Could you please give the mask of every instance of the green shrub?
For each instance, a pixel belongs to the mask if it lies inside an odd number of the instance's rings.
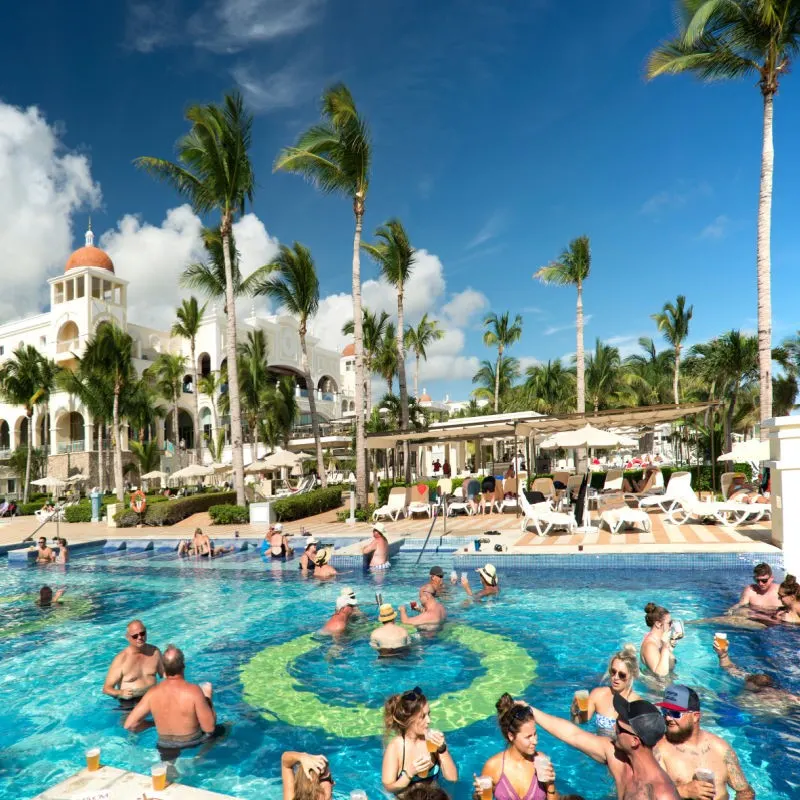
[[[372,516],[376,508],[375,504],[368,504],[366,507],[356,508],[354,514],[355,520],[359,522],[368,522],[372,520]],[[349,507],[348,509],[337,512],[337,521],[343,523],[349,519],[350,514]]]
[[[151,526],[167,526],[172,525],[196,513],[207,511],[213,506],[217,505],[234,504],[236,497],[235,492],[209,492],[169,501],[148,504],[144,517],[143,524]],[[140,516],[127,507],[117,512],[114,518],[119,527],[130,527],[138,524]]]
[[[280,498],[271,504],[279,521],[290,521],[307,517],[332,509],[338,508],[342,503],[342,486],[332,486],[324,489],[318,489],[302,494]]]
[[[17,509],[17,515],[33,515],[38,510],[44,507],[47,503],[46,499],[40,499],[32,502],[24,503],[19,503]]]
[[[78,523],[91,522],[91,503],[86,501],[81,501],[80,503],[67,507],[64,512],[66,522],[71,523]]]
[[[209,508],[209,513],[212,523],[217,525],[230,524],[244,524],[249,523],[249,512],[246,506],[230,505],[216,505]]]

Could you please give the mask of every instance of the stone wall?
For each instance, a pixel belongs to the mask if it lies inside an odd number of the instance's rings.
[[[80,487],[85,491],[100,485],[98,465],[98,451],[84,452],[67,453],[48,456],[48,475],[65,480],[71,475],[79,473],[89,476],[89,480]],[[104,486],[107,491],[114,488],[113,465],[113,451],[107,450],[103,452],[104,462]],[[130,451],[122,451],[123,472],[127,463],[135,463],[136,459]]]

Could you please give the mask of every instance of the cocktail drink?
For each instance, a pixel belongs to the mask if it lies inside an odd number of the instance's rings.
[[[481,800],[492,800],[493,790],[493,783],[491,777],[482,775],[476,779],[481,791]]]
[[[551,765],[550,758],[546,755],[539,753],[534,757],[534,764],[537,776],[537,780],[541,780],[542,773],[549,772]]]
[[[588,714],[589,690],[580,690],[575,693],[575,700],[578,711],[578,715],[580,718],[580,722],[584,723],[588,721]]]
[[[167,785],[167,766],[164,764],[156,764],[151,767],[152,786],[154,791],[161,791],[165,789]]]
[[[721,632],[715,632],[714,641],[718,648],[724,652],[728,652],[729,644],[728,637],[727,633]]]
[[[432,738],[432,735],[437,737],[441,733],[433,729],[429,729],[426,733],[426,743],[428,752],[432,754],[438,752],[439,746]]]
[[[715,774],[713,770],[705,768],[698,768],[695,772],[694,776],[694,780],[714,784],[715,782]]]
[[[88,771],[97,771],[100,767],[100,748],[91,748],[86,751],[86,765]]]

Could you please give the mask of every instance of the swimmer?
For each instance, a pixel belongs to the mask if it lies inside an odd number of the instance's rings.
[[[327,579],[337,576],[337,571],[329,564],[330,556],[330,551],[326,548],[318,551],[315,562],[315,569],[313,573],[315,578],[323,579]]]
[[[148,691],[131,713],[125,723],[126,730],[136,731],[148,714],[152,714],[158,735],[156,746],[163,761],[174,761],[184,750],[193,748],[210,741],[224,733],[224,727],[216,725],[216,714],[213,707],[211,683],[206,683],[201,686],[185,681],[185,660],[182,651],[173,645],[168,645],[163,655],[163,666],[165,680]]]
[[[60,604],[63,602],[61,599],[67,589],[61,588],[54,594],[52,589],[48,586],[41,587],[36,605],[43,608],[50,607],[54,604]]]
[[[419,597],[421,602],[423,593],[427,592],[437,597],[445,593],[444,572],[440,566],[435,565],[429,569],[429,581],[419,589]]]
[[[131,710],[151,687],[156,685],[158,676],[164,676],[164,668],[161,654],[158,648],[146,642],[147,633],[144,624],[136,618],[127,625],[126,636],[128,644],[113,660],[107,674],[103,688],[103,693],[118,699],[122,710]]]
[[[400,611],[401,621],[405,624],[409,624],[419,628],[431,629],[440,627],[446,618],[446,611],[444,606],[435,599],[432,594],[425,592],[422,599],[423,610],[415,616],[409,617],[404,606],[400,606]]]
[[[380,656],[394,656],[404,654],[410,646],[411,640],[407,631],[395,622],[398,612],[389,604],[382,604],[379,609],[379,619],[381,626],[372,631],[370,638],[370,645],[377,650]]]
[[[413,784],[424,782],[436,782],[440,774],[447,780],[453,782],[458,779],[458,771],[442,733],[429,730],[430,712],[428,701],[418,686],[410,691],[389,696],[384,705],[384,723],[387,736],[395,734],[389,741],[383,755],[382,772],[382,782],[385,789],[393,794],[404,796],[405,790]],[[438,748],[432,754],[428,748],[428,740]]]
[[[304,550],[299,560],[299,569],[305,572],[314,572],[316,566],[315,561],[317,553],[318,541],[312,537],[306,541]]]
[[[596,734],[613,738],[617,719],[617,713],[614,707],[614,696],[619,694],[628,702],[642,699],[633,689],[633,683],[639,674],[635,645],[627,644],[609,660],[607,673],[609,685],[595,688],[589,693],[587,722],[595,718]],[[571,706],[572,723],[581,724],[581,717],[576,697]]]
[[[40,537],[38,540],[38,546],[36,552],[37,555],[36,564],[47,564],[55,562],[55,555],[52,549],[47,545],[47,541],[45,537]]]
[[[348,621],[352,615],[357,603],[355,596],[344,595],[340,595],[336,600],[335,612],[322,628],[320,633],[331,635],[339,635],[345,632]]]
[[[533,709],[525,704],[516,703],[510,695],[504,694],[496,703],[498,723],[507,749],[491,757],[484,765],[480,774],[492,778],[493,796],[497,800],[558,800],[558,793],[555,786],[555,772],[549,760],[544,767],[540,761],[538,769],[535,760],[543,754],[537,750],[537,730]]]
[[[738,602],[728,610],[727,614],[735,614],[746,608],[753,611],[772,613],[781,607],[781,602],[778,596],[778,587],[774,580],[773,571],[768,563],[759,563],[753,569],[753,583],[745,587]]]
[[[778,595],[783,607],[775,613],[776,619],[785,624],[791,624],[795,625],[800,624],[800,587],[794,575],[788,574],[778,588]]]
[[[66,538],[61,538],[57,540],[59,544],[59,549],[58,553],[55,558],[55,562],[61,564],[66,564],[69,560],[69,550],[67,544]]]
[[[656,759],[678,788],[680,796],[702,800],[728,800],[727,786],[732,789],[737,800],[754,800],[755,794],[744,775],[738,758],[732,747],[723,739],[701,728],[700,698],[693,689],[682,685],[671,685],[665,690],[663,701],[655,704],[660,707],[665,718],[666,734],[656,747]],[[714,782],[698,780],[696,776],[699,769],[711,770],[714,777]]]
[[[333,781],[327,759],[323,756],[297,752],[287,751],[281,755],[281,772],[283,791],[283,800],[331,800]]]
[[[641,662],[651,673],[659,677],[666,677],[673,671],[675,664],[673,649],[677,637],[673,637],[672,622],[670,611],[651,602],[645,606],[645,621],[650,630],[643,639],[640,651]]]
[[[269,552],[271,558],[278,559],[283,559],[291,557],[294,552],[290,545],[288,534],[283,534],[283,527],[281,523],[275,523],[271,528],[271,534],[269,538],[270,547]]]
[[[461,580],[462,585],[468,595],[474,600],[479,602],[485,597],[499,595],[500,589],[496,569],[493,564],[487,563],[483,567],[476,570],[479,576],[481,583],[481,588],[477,593],[473,593],[466,573],[463,574]]]
[[[373,523],[372,537],[372,542],[362,547],[362,553],[366,555],[371,554],[368,565],[369,569],[380,570],[386,569],[390,566],[389,557],[389,548],[388,541],[385,535],[385,526],[379,522]]]

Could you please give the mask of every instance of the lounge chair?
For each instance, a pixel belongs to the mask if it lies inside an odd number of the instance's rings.
[[[606,472],[603,488],[601,489],[601,493],[616,492],[622,491],[623,485],[623,471],[618,469],[611,469]]]
[[[640,491],[634,492],[626,492],[625,497],[626,501],[633,501],[638,502],[639,499],[653,495],[664,494],[665,488],[663,476],[661,469],[657,469],[648,480],[644,487]]]
[[[651,521],[647,511],[628,507],[622,492],[600,495],[598,503],[600,526],[604,524],[608,527],[612,534],[617,534],[625,527],[639,525],[648,533],[651,529]]]
[[[521,531],[526,531],[529,525],[533,525],[538,536],[547,536],[553,528],[565,528],[570,534],[577,529],[577,522],[571,513],[554,511],[551,501],[531,504],[523,493],[519,493],[518,498],[520,508],[524,516],[521,522]]]
[[[729,501],[722,502],[710,501],[701,501],[696,498],[685,497],[676,499],[670,507],[667,513],[668,520],[674,524],[684,524],[691,519],[701,520],[712,519],[729,527],[736,527],[743,524],[751,524],[759,521],[771,512],[771,505],[762,503],[740,503]]]
[[[381,518],[389,518],[393,521],[397,521],[400,515],[405,513],[406,507],[408,503],[408,489],[405,487],[394,487],[390,491],[385,505],[373,512],[373,522]]]
[[[423,483],[418,483],[410,492],[411,498],[406,509],[406,513],[409,518],[416,514],[422,513],[426,514],[430,517],[432,515],[430,499],[430,489],[428,485]]]
[[[685,499],[692,500],[697,498],[691,486],[691,473],[684,471],[672,472],[663,494],[651,494],[639,499],[638,506],[643,509],[656,508],[664,512],[668,512],[676,500]]]
[[[502,483],[502,488],[496,487],[494,505],[499,513],[503,513],[507,510],[518,511],[518,482],[517,478],[506,478]],[[506,495],[514,495],[511,497],[506,497]]]
[[[552,478],[536,478],[531,485],[531,491],[536,491],[540,492],[548,499],[554,501],[556,498],[556,491]]]
[[[448,502],[448,516],[454,516],[456,512],[463,512],[468,515],[472,515],[474,512],[470,503],[464,499],[464,486],[460,486],[452,491],[452,498]]]

